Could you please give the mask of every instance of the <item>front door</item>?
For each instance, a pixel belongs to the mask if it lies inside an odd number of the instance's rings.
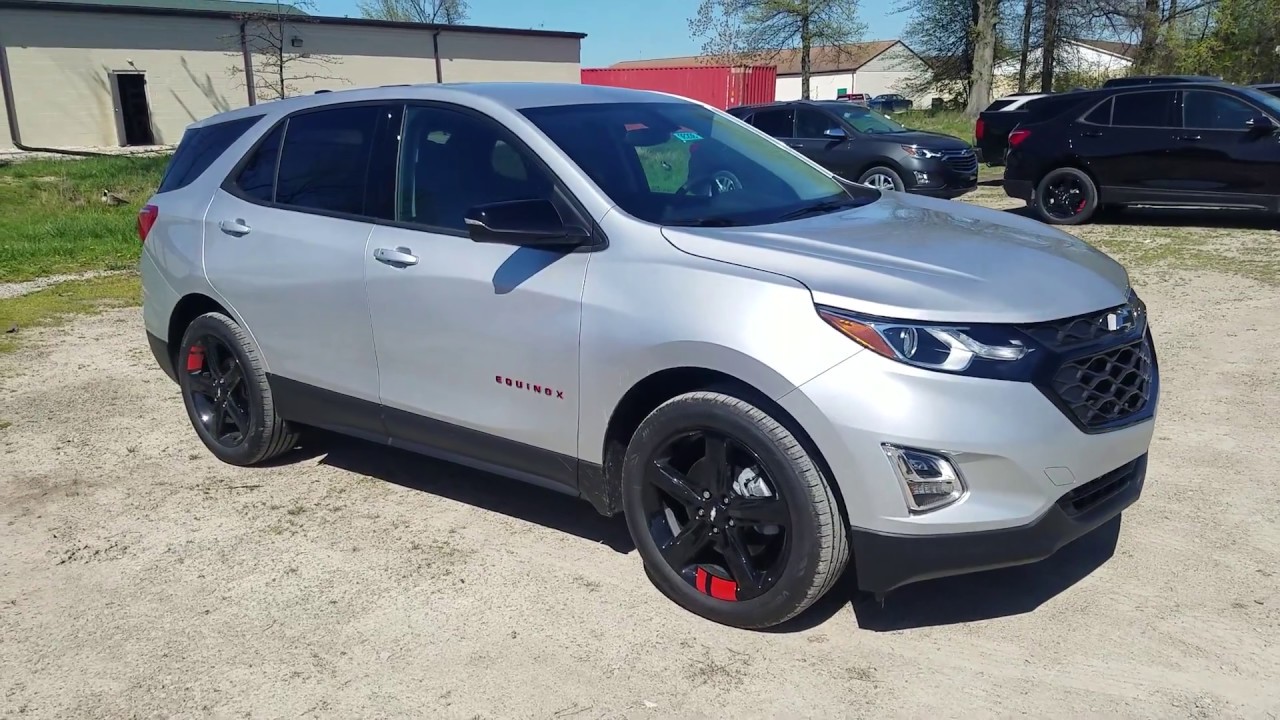
[[[1280,145],[1274,132],[1261,132],[1250,129],[1250,121],[1267,115],[1263,110],[1225,92],[1196,89],[1182,92],[1182,128],[1173,150],[1175,181],[1180,189],[1194,196],[1187,199],[1231,206],[1253,206],[1271,209],[1280,190]]]
[[[553,480],[570,486],[576,482],[578,411],[578,358],[582,292],[590,254],[473,242],[468,235],[463,215],[473,206],[497,201],[541,198],[555,200],[560,192],[548,171],[499,124],[476,113],[445,105],[410,105],[406,110],[398,168],[394,224],[375,227],[364,262],[388,430],[394,438],[419,450],[485,467],[487,462],[521,472],[532,480]]]
[[[381,434],[381,423],[377,418],[378,380],[371,325],[365,294],[364,260],[372,223],[366,210],[365,180],[377,127],[398,109],[369,105],[329,107],[292,116],[269,133],[215,196],[205,216],[205,268],[212,286],[225,298],[229,298],[263,353],[275,390],[294,399],[322,399],[305,405],[329,413],[329,418],[310,418],[318,424]]]
[[[796,110],[795,133],[790,142],[799,152],[823,167],[852,181],[858,181],[859,169],[852,151],[853,146],[850,137],[834,138],[826,135],[827,130],[836,129],[846,132],[841,123],[827,113],[814,109],[801,107]]]

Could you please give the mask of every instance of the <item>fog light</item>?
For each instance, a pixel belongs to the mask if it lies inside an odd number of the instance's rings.
[[[910,511],[914,513],[933,511],[954,503],[964,495],[966,487],[957,469],[949,459],[939,454],[882,443],[882,448],[894,469],[902,487]]]
[[[919,171],[913,171],[917,184],[928,184],[930,181],[928,173]]]

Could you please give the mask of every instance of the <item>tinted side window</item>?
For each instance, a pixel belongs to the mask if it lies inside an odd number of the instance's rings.
[[[291,117],[286,127],[283,147],[281,152],[275,199],[276,203],[303,208],[350,214],[364,213],[365,186],[376,125],[382,108],[378,106],[354,106],[317,111]]]
[[[836,122],[821,112],[809,109],[801,109],[797,111],[795,137],[800,138],[823,138],[826,131],[837,126]]]
[[[1144,127],[1176,127],[1172,111],[1177,91],[1151,91],[1149,92],[1138,92],[1116,95],[1113,100],[1112,125],[1117,126]]]
[[[241,194],[259,202],[268,203],[273,201],[275,180],[280,143],[284,129],[284,122],[270,132],[255,148],[237,176],[235,183]]]
[[[1200,90],[1192,90],[1184,92],[1183,103],[1184,128],[1231,130],[1245,130],[1247,122],[1260,114],[1254,107],[1238,99],[1223,93]]]
[[[767,134],[776,138],[788,138],[793,136],[794,111],[790,109],[777,109],[757,112],[752,119],[752,124],[758,129]]]
[[[1083,121],[1086,122],[1099,125],[1110,125],[1112,112],[1113,102],[1113,98],[1108,98],[1084,116]]]
[[[191,183],[198,177],[251,127],[261,119],[261,115],[238,119],[185,131],[160,183],[158,192],[166,192],[179,189]]]
[[[468,210],[480,204],[523,199],[553,199],[555,186],[550,176],[521,149],[509,144],[496,123],[465,113],[433,107],[409,107],[405,119],[399,167],[396,216],[399,221],[451,229],[465,232],[464,216]]]

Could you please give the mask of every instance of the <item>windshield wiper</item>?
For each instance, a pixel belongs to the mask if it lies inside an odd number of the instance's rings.
[[[823,201],[811,204],[786,213],[778,217],[781,220],[787,220],[794,219],[813,214],[819,214],[826,213],[854,206],[859,204],[853,197],[848,199]]]
[[[721,217],[709,217],[707,218],[696,219],[675,223],[671,223],[672,225],[688,227],[726,227],[733,226],[737,224],[731,220]]]

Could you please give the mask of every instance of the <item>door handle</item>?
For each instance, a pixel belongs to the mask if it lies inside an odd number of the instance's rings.
[[[793,143],[788,143],[789,147],[793,148],[800,149],[804,147],[803,143],[791,142]]]
[[[1177,137],[1178,140],[1191,142],[1198,141],[1202,139],[1200,135],[1181,135]]]
[[[1085,131],[1081,133],[1083,137],[1092,138],[1097,138],[1102,137],[1102,133],[1099,131]]]
[[[378,248],[374,250],[373,255],[375,259],[386,264],[396,266],[409,266],[416,265],[419,260],[417,256],[413,255],[411,250],[406,247],[398,247],[394,249],[382,248]]]
[[[225,219],[219,222],[219,227],[223,233],[235,236],[242,236],[248,234],[252,229],[247,225],[243,219]]]

